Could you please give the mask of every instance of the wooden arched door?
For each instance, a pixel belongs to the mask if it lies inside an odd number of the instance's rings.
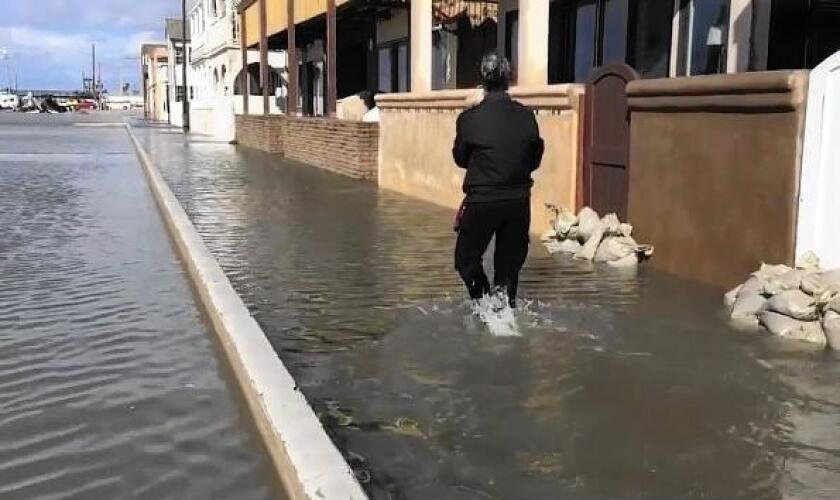
[[[626,89],[627,82],[638,79],[638,75],[631,67],[621,63],[610,63],[595,70],[587,83],[585,100],[586,106],[585,118],[583,190],[583,202],[602,214],[615,213],[622,219],[626,221],[629,184],[630,119]]]

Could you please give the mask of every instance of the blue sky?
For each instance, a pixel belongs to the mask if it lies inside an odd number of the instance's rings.
[[[72,90],[80,88],[82,71],[90,73],[90,48],[92,43],[97,43],[97,54],[101,63],[106,87],[112,91],[118,89],[120,81],[129,82],[134,86],[139,84],[139,52],[141,43],[163,40],[164,21],[166,17],[180,16],[181,0],[0,0],[0,49],[6,48],[9,54],[0,61],[0,88],[7,87],[11,74],[17,74],[20,88],[54,89]]]

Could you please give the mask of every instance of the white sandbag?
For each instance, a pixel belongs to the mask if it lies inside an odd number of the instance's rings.
[[[763,311],[758,315],[761,325],[768,329],[774,335],[790,339],[803,341],[818,345],[825,346],[827,342],[825,334],[819,321],[807,322],[797,320],[784,315],[769,311]]]
[[[822,323],[828,346],[833,350],[840,350],[840,313],[836,312],[833,310],[828,310],[825,315]]]
[[[763,282],[757,277],[754,276],[750,278],[743,284],[742,283],[741,290],[742,293],[747,292],[756,292],[761,293],[763,290]]]
[[[608,262],[608,265],[615,268],[629,268],[638,266],[639,260],[638,256],[634,253],[635,254],[628,255],[620,259]]]
[[[605,231],[605,235],[616,235],[620,234],[621,223],[616,214],[612,213],[604,216],[601,220],[601,224]]]
[[[839,314],[840,314],[840,297],[835,297],[835,298],[826,304],[825,309],[827,311],[833,311]]]
[[[832,292],[836,292],[840,293],[840,269],[817,273],[811,273],[802,279],[801,286],[803,291],[819,299]]]
[[[588,207],[584,207],[579,213],[577,217],[578,219],[578,225],[577,223],[579,240],[583,242],[588,242],[591,237],[596,231],[602,227],[600,218],[595,211]]]
[[[604,229],[600,225],[600,220],[599,222],[599,226],[582,247],[575,255],[575,259],[592,261],[603,238],[604,234]]]
[[[727,308],[731,313],[739,293],[743,287],[743,285],[739,285],[725,294],[724,297],[724,303]]]
[[[623,236],[631,237],[633,231],[633,227],[631,224],[627,223],[621,223],[619,226],[619,233]]]
[[[577,225],[578,221],[578,217],[568,210],[564,208],[560,208],[557,214],[557,218],[555,222],[555,230],[561,239],[567,238],[573,227]]]
[[[818,270],[820,267],[820,260],[815,253],[809,251],[799,257],[796,262],[796,268],[804,270]]]
[[[791,270],[777,275],[768,275],[764,282],[763,289],[765,295],[773,296],[789,290],[799,289],[804,278],[808,272],[803,270]]]
[[[549,230],[541,235],[540,240],[542,242],[549,242],[553,240],[557,240],[557,234],[555,230]]]
[[[819,319],[816,301],[810,296],[798,289],[785,291],[768,299],[765,309],[777,313],[802,321],[815,321]]]
[[[575,240],[558,240],[554,239],[545,243],[546,248],[550,254],[560,253],[575,254],[581,249],[582,245]]]
[[[594,257],[595,262],[610,262],[619,260],[631,255],[635,255],[639,245],[630,237],[607,236],[603,240],[597,250]]]
[[[755,319],[756,314],[764,307],[767,300],[755,286],[748,281],[741,288],[731,310],[731,317],[738,320]]]
[[[786,265],[774,265],[762,264],[759,270],[751,274],[754,277],[756,277],[762,280],[766,280],[772,277],[782,275],[794,269]]]

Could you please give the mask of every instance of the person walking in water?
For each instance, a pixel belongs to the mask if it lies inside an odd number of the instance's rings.
[[[483,57],[480,70],[484,97],[479,104],[463,112],[457,119],[457,133],[453,149],[455,163],[466,171],[463,187],[465,198],[456,220],[457,240],[455,252],[455,268],[465,283],[471,298],[476,301],[491,293],[506,293],[510,306],[515,309],[520,271],[528,255],[531,214],[530,196],[533,183],[532,174],[540,165],[545,150],[533,111],[513,100],[508,93],[511,71],[510,62],[495,53]],[[493,290],[483,267],[483,256],[494,235],[496,240],[494,261],[495,273]]]

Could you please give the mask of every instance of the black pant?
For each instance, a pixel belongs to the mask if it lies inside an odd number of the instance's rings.
[[[475,203],[469,203],[463,216],[455,250],[455,267],[466,285],[472,299],[479,299],[490,292],[491,288],[482,263],[483,256],[492,238],[496,237],[494,261],[495,272],[494,285],[506,290],[512,306],[515,306],[519,274],[528,254],[530,221],[530,199],[519,199],[506,201]]]

